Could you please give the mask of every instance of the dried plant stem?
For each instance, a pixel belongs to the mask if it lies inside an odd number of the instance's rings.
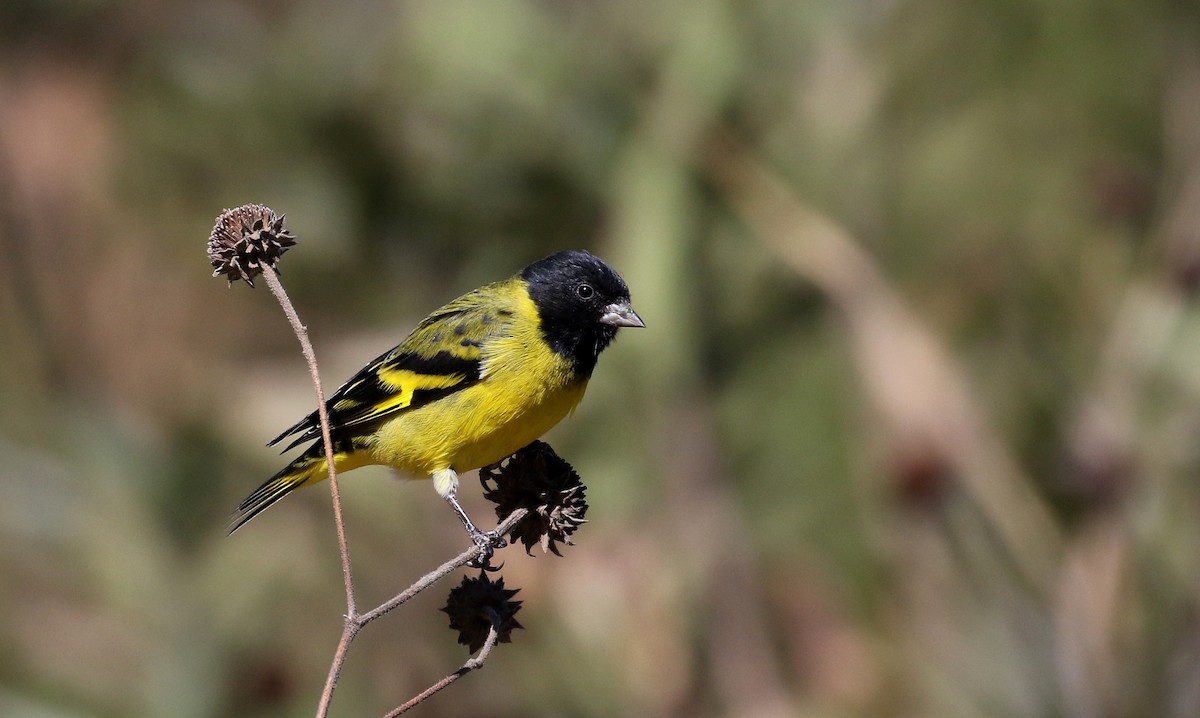
[[[319,702],[316,714],[317,718],[324,718],[328,714],[333,695],[335,689],[351,643],[363,625],[356,621],[357,616],[347,614],[342,635],[339,640]]]
[[[333,451],[328,416],[316,358],[306,328],[300,320],[274,269],[268,264],[264,264],[262,272],[268,286],[279,302],[300,343],[309,368],[317,399],[318,412],[324,452],[326,456],[336,531],[344,581],[347,607],[346,621],[329,676],[324,687],[317,711],[318,718],[327,716],[333,692],[350,643],[361,626],[353,622],[357,612],[350,555],[346,538],[339,487],[333,459]]]
[[[345,586],[348,617],[356,614],[356,604],[351,563],[345,532],[340,494],[334,462],[329,422],[316,359],[306,328],[300,320],[274,269],[268,264],[264,264],[262,272],[268,286],[279,302],[301,345],[302,351],[307,361],[317,398],[317,408],[324,450],[326,456],[337,536]]]
[[[363,613],[347,613],[344,629],[336,649],[316,716],[322,718],[328,714],[329,705],[351,643],[362,628],[370,622],[387,614],[458,568],[465,565],[479,556],[481,549],[473,544],[470,548],[423,576],[402,592],[371,610]],[[522,508],[514,511],[495,528],[501,535],[507,534],[529,511]],[[428,691],[405,705],[410,707],[443,687]],[[481,664],[491,646],[484,646],[477,661]],[[471,666],[470,670],[479,666]]]
[[[383,718],[394,718],[406,712],[456,681],[468,673],[481,667],[496,644],[499,636],[495,620],[484,644],[477,655],[467,660],[459,669],[443,678],[407,702],[387,714]]]
[[[480,552],[479,546],[472,547],[427,574],[404,591],[373,609],[362,614],[358,617],[361,624],[364,625],[390,612],[453,571],[478,557]],[[501,535],[507,534],[512,528],[528,514],[528,509],[521,508],[513,511],[494,529]]]

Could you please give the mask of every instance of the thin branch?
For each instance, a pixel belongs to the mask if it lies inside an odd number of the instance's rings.
[[[470,548],[422,577],[405,590],[366,613],[348,613],[343,631],[333,658],[318,708],[317,718],[323,718],[327,716],[333,693],[349,650],[350,645],[359,632],[365,625],[395,609],[458,568],[478,557],[481,549],[473,544]],[[514,511],[494,529],[500,535],[506,534],[521,520],[527,515],[528,510],[522,508]]]
[[[333,694],[340,676],[350,645],[363,624],[357,621],[357,617],[348,615],[345,622],[343,632],[336,649],[320,699],[316,715],[320,718],[327,716],[331,703]]]
[[[406,602],[429,586],[477,557],[480,552],[479,546],[474,546],[424,576],[407,589],[374,609],[358,616],[359,625],[364,625],[382,616]],[[521,508],[515,510],[498,525],[495,530],[500,535],[506,534],[521,520],[528,514],[528,509]]]
[[[351,563],[345,532],[339,488],[334,462],[330,429],[324,395],[314,351],[308,337],[307,329],[300,320],[273,267],[265,263],[261,269],[268,286],[276,297],[289,321],[301,345],[302,351],[307,361],[317,398],[317,408],[328,471],[338,543],[344,579],[347,604],[347,620],[356,615],[356,604]]]
[[[490,629],[488,637],[477,655],[467,660],[459,669],[443,678],[416,696],[383,717],[385,718],[394,718],[406,712],[456,681],[468,673],[481,667],[496,644],[499,636],[495,620]]]
[[[351,642],[363,624],[357,622],[357,611],[351,562],[345,531],[339,487],[334,462],[330,428],[325,399],[315,355],[306,328],[300,320],[274,269],[268,264],[264,264],[262,272],[268,286],[279,302],[300,343],[309,368],[317,399],[317,409],[327,467],[334,514],[335,525],[344,581],[347,608],[345,625],[318,706],[316,716],[320,718],[327,716],[334,691]]]

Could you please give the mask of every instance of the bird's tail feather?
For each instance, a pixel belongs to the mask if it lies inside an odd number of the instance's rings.
[[[229,519],[229,533],[232,533],[263,511],[301,486],[326,479],[328,472],[322,442],[317,441],[289,464],[265,482],[242,501]],[[355,460],[355,441],[334,441],[334,465],[340,471],[354,468],[366,462]]]

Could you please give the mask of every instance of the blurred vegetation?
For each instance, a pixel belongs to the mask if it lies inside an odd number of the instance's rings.
[[[300,244],[281,265],[331,386],[403,336],[429,309],[558,248],[590,248],[623,272],[648,331],[627,333],[605,354],[580,412],[546,437],[588,482],[591,520],[562,559],[505,552],[504,578],[524,602],[521,631],[478,672],[418,709],[428,716],[1196,716],[1200,711],[1200,310],[1200,11],[1194,3],[1162,1],[683,2],[272,0],[241,2],[12,0],[0,6],[0,708],[2,716],[304,716],[313,713],[345,609],[327,491],[302,491],[230,538],[221,530],[227,512],[281,462],[263,443],[311,407],[312,393],[294,338],[268,294],[211,280],[202,245],[221,208],[259,201],[285,213]],[[365,468],[343,482],[350,542],[364,604],[389,596],[463,546],[460,528],[430,489]],[[382,715],[463,661],[434,591],[361,634],[334,701],[334,715]],[[468,510],[490,510],[467,489]]]

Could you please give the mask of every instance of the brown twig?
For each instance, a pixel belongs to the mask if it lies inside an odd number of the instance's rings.
[[[386,714],[384,718],[394,718],[406,712],[456,681],[468,673],[481,667],[496,644],[499,636],[496,619],[494,619],[486,641],[477,655],[469,659],[457,670],[438,681],[422,692],[394,710]]]
[[[327,715],[332,697],[349,645],[362,624],[355,625],[353,621],[357,614],[351,562],[345,531],[339,487],[334,462],[330,429],[325,399],[315,355],[306,328],[300,320],[274,269],[269,265],[264,265],[262,271],[268,286],[279,302],[301,345],[302,351],[307,361],[317,398],[317,407],[332,499],[336,531],[344,581],[347,607],[344,630],[317,709],[317,717],[322,718]]]
[[[458,568],[465,565],[479,556],[480,548],[474,545],[472,547],[425,575],[406,590],[371,610],[362,614],[358,618],[362,625],[381,617],[409,600],[426,588]],[[506,534],[527,515],[528,509],[521,508],[513,511],[495,529],[500,536]]]
[[[334,464],[329,422],[322,385],[320,380],[317,362],[306,328],[300,320],[274,269],[266,264],[263,268],[263,274],[269,287],[278,300],[298,339],[307,362],[317,398],[317,409],[321,430],[324,452],[326,457],[335,522],[344,580],[347,603],[347,615],[356,614],[356,605],[350,556],[346,539],[338,481]]]
[[[395,609],[458,568],[479,557],[480,548],[473,544],[470,548],[423,576],[406,589],[373,609],[364,613],[348,613],[343,632],[336,649],[316,716],[322,718],[328,714],[329,705],[352,641],[364,626]],[[506,534],[528,513],[527,509],[516,509],[495,528],[500,535]]]

